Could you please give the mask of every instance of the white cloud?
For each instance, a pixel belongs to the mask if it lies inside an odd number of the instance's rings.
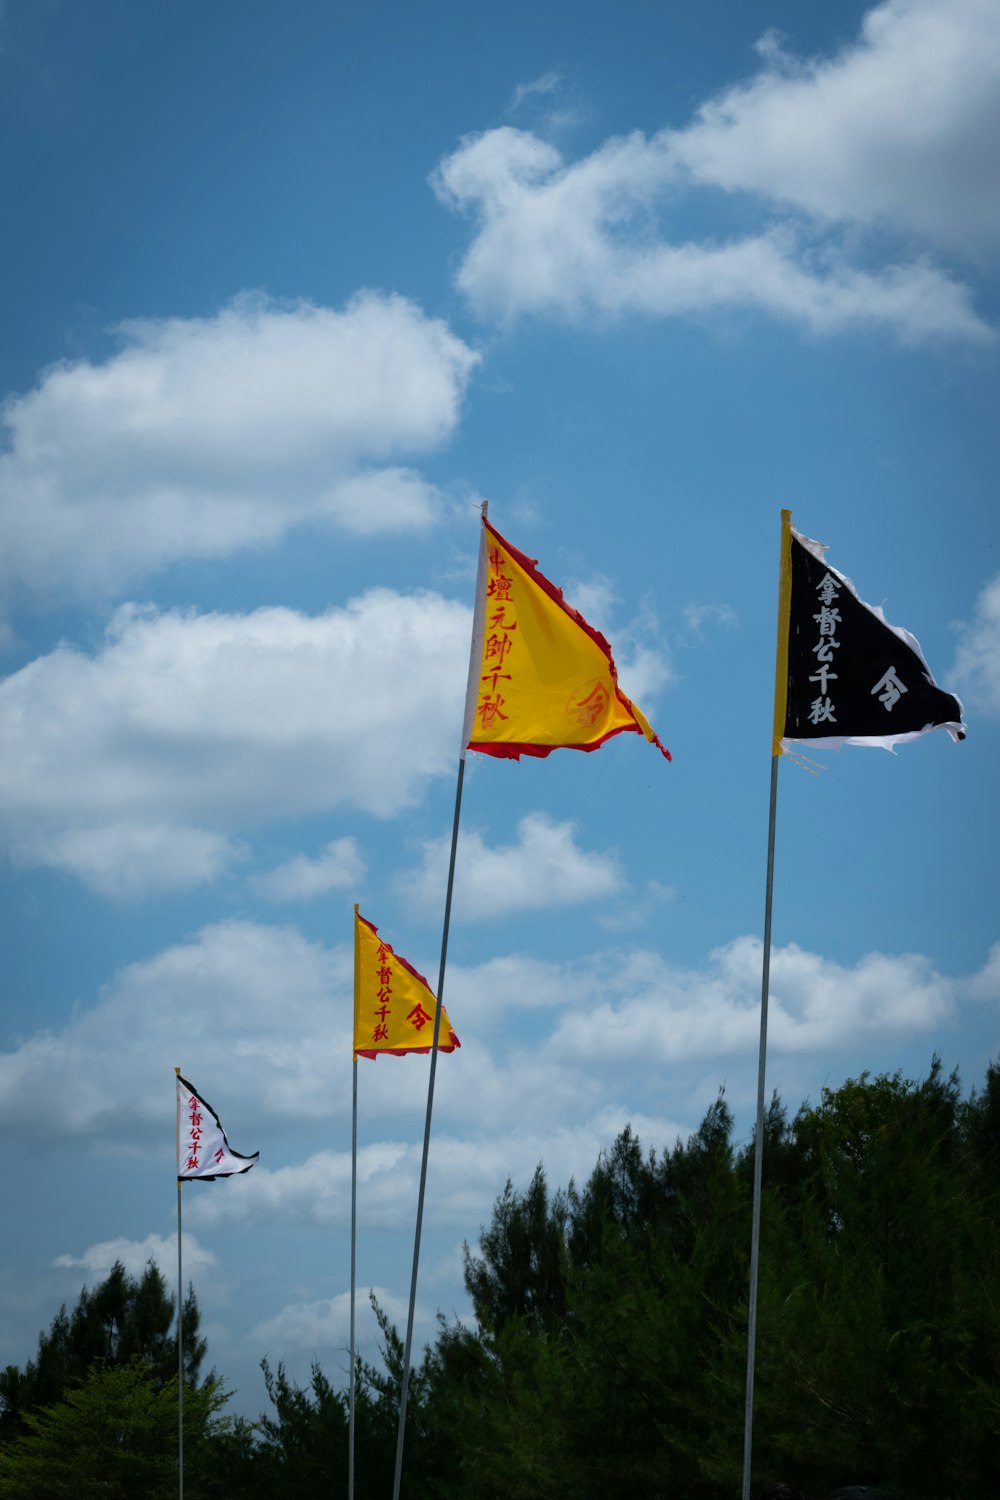
[[[926,250],[985,253],[1000,243],[1000,160],[993,146],[1000,132],[1000,14],[994,0],[887,0],[866,14],[858,40],[828,59],[795,60],[769,37],[758,47],[763,63],[754,77],[703,103],[688,127],[610,139],[586,157],[568,163],[550,143],[509,126],[466,137],[431,178],[441,201],[472,216],[477,231],[458,272],[458,284],[480,313],[503,318],[535,312],[574,319],[755,310],[827,334],[854,327],[887,329],[907,343],[945,336],[988,344],[996,335],[974,311],[970,289],[927,256]],[[683,229],[686,195],[703,188],[741,194],[742,217],[755,198],[762,223],[757,232],[692,241]],[[895,251],[876,235],[862,248],[857,227],[894,235]]]
[[[470,1224],[487,1220],[491,1205],[509,1174],[516,1182],[526,1183],[541,1160],[553,1184],[589,1174],[600,1151],[609,1147],[627,1123],[648,1129],[648,1140],[671,1141],[679,1129],[674,1121],[635,1115],[621,1105],[580,1112],[570,1125],[553,1120],[548,1128],[535,1122],[512,1125],[509,1102],[507,1118],[470,1128],[464,1121],[461,1135],[444,1127],[435,1133],[429,1158],[426,1209],[428,1225],[468,1231]],[[202,1195],[189,1214],[202,1229],[218,1230],[222,1225],[275,1221],[324,1229],[350,1227],[351,1155],[324,1151],[300,1163],[268,1174],[257,1167],[256,1193],[236,1198],[228,1194]],[[359,1150],[358,1223],[361,1230],[397,1233],[412,1228],[423,1143],[415,1142],[405,1148],[388,1144]]]
[[[271,871],[256,876],[253,881],[254,888],[266,898],[277,903],[293,902],[314,899],[334,889],[346,889],[358,883],[364,875],[365,865],[356,840],[348,837],[329,842],[316,860],[300,854]]]
[[[519,85],[515,88],[510,107],[512,111],[516,111],[528,100],[549,96],[559,90],[562,84],[562,74],[557,70],[552,70],[531,81]]]
[[[30,1144],[71,1139],[76,1147],[148,1158],[150,1150],[169,1154],[163,1116],[173,1103],[168,1063],[176,1062],[217,1108],[234,1148],[247,1153],[276,1140],[275,1120],[310,1136],[320,1122],[350,1120],[352,951],[350,944],[330,950],[289,928],[233,920],[207,927],[190,940],[122,969],[89,1008],[79,1007],[63,1027],[16,1040],[0,1057],[0,1125]],[[528,1173],[542,1157],[553,1172],[579,1170],[578,1147],[586,1145],[584,1168],[610,1139],[608,1119],[624,1121],[660,1097],[663,1079],[675,1065],[671,1097],[691,1103],[692,1089],[753,1070],[759,1020],[760,942],[740,937],[691,970],[672,967],[658,953],[626,948],[587,951],[563,964],[505,955],[450,973],[445,1001],[463,1044],[437,1071],[432,1179],[437,1223],[468,1224],[467,1208],[514,1169]],[[949,1028],[960,1006],[996,998],[997,953],[972,977],[949,978],[921,954],[870,954],[848,966],[791,945],[772,952],[769,1042],[772,1059],[834,1058],[865,1038],[868,1047]],[[360,1160],[366,1223],[394,1229],[412,1219],[421,1147],[409,1134],[426,1107],[427,1059],[385,1058],[360,1065]],[[195,1226],[280,1216],[315,1224],[344,1223],[349,1212],[350,1152],[315,1149],[301,1164],[272,1166],[267,1157],[223,1192],[201,1195],[190,1207]]]
[[[91,657],[66,644],[0,682],[0,829],[15,858],[68,869],[106,893],[198,883],[218,873],[237,852],[229,840],[235,827],[342,805],[389,817],[413,801],[428,778],[452,768],[458,740],[468,657],[470,611],[433,594],[403,595],[377,589],[317,618],[274,607],[243,615],[163,613],[126,606],[114,616],[101,649]],[[329,850],[322,870],[284,872],[284,886],[332,874]]]
[[[759,1026],[761,947],[759,939],[743,937],[712,953],[706,968],[694,971],[673,970],[655,954],[632,953],[615,973],[606,975],[603,997],[583,1014],[562,1018],[550,1046],[580,1059],[658,1060],[662,1062],[752,1053]],[[860,1035],[895,1036],[930,1030],[950,1021],[962,988],[957,981],[937,973],[928,959],[920,955],[869,954],[849,968],[793,945],[771,951],[769,1003],[769,1048],[789,1054],[836,1047]]]
[[[162,893],[207,883],[217,878],[238,854],[233,844],[225,836],[200,829],[162,823],[152,824],[137,822],[114,822],[98,827],[69,828],[16,835],[12,846],[16,856],[19,852],[27,862],[64,870],[103,895],[116,899],[127,899],[141,894]]]
[[[454,896],[456,914],[468,918],[493,918],[520,910],[536,910],[604,899],[622,890],[626,884],[615,853],[594,854],[578,848],[573,822],[556,823],[542,814],[530,814],[519,820],[517,843],[496,848],[489,847],[477,830],[464,831],[458,847]],[[450,842],[448,837],[425,844],[422,866],[398,877],[409,896],[430,910],[442,905],[446,880]]]
[[[987,1003],[1000,1003],[1000,943],[995,943],[991,949],[986,963],[980,971],[968,981],[967,991],[972,999]]]
[[[736,614],[732,607],[726,604],[709,604],[690,604],[683,609],[683,615],[687,629],[691,637],[699,643],[704,640],[706,628],[736,628],[739,622]]]
[[[172,1080],[165,1080],[164,1066],[175,1062],[207,1095],[220,1114],[235,1150],[257,1150],[261,1113],[302,1120],[330,1114],[349,1098],[351,957],[347,949],[328,951],[289,927],[271,927],[235,920],[207,927],[194,938],[121,970],[90,1009],[79,1009],[60,1031],[36,1031],[0,1055],[0,1120],[40,1140],[71,1137],[81,1144],[98,1140],[122,1152],[143,1151],[162,1128],[166,1089],[172,1101]],[[226,1107],[235,1098],[253,1100],[253,1108],[235,1119]],[[238,1178],[230,1186],[244,1192],[249,1178]],[[296,1015],[294,1033],[288,1029],[288,1013]]]
[[[82,1269],[95,1278],[105,1279],[115,1262],[121,1262],[130,1275],[140,1276],[151,1259],[169,1282],[176,1275],[177,1253],[177,1237],[165,1237],[151,1233],[139,1242],[120,1237],[94,1244],[77,1256],[65,1253],[51,1262],[54,1269]],[[185,1269],[192,1273],[213,1267],[217,1263],[215,1254],[201,1245],[194,1234],[186,1233],[184,1237],[183,1254]]]
[[[976,614],[971,624],[962,627],[953,670],[956,684],[965,696],[966,712],[1000,718],[1000,574],[984,587],[977,602]]]
[[[925,259],[889,264],[877,272],[855,268],[832,246],[815,246],[790,224],[726,243],[671,242],[657,236],[655,210],[679,172],[664,136],[648,140],[638,134],[606,143],[589,157],[567,166],[553,148],[527,133],[504,127],[467,139],[434,175],[434,187],[444,202],[475,215],[478,232],[458,272],[458,284],[480,313],[507,318],[529,312],[577,319],[646,313],[662,317],[750,309],[798,323],[821,335],[857,326],[890,329],[907,343],[944,335],[987,343],[994,335],[973,311],[969,290]]]
[[[271,1363],[286,1357],[283,1352],[272,1354],[275,1349],[313,1353],[320,1348],[338,1348],[346,1353],[350,1347],[350,1292],[326,1299],[289,1304],[275,1316],[257,1325],[249,1336],[256,1349],[263,1345]],[[370,1288],[359,1288],[356,1295],[356,1343],[374,1343],[378,1336],[378,1326],[368,1299],[370,1289],[381,1307],[398,1329],[406,1326],[409,1304],[380,1285]],[[415,1308],[415,1326],[429,1329],[435,1323],[435,1315],[419,1304]]]
[[[887,0],[866,13],[858,40],[830,59],[797,60],[771,42],[760,47],[765,64],[756,76],[703,104],[689,128],[660,138],[672,162],[684,166],[696,180],[728,189],[758,193],[826,219],[879,224],[911,233],[951,250],[978,252],[1000,245],[1000,159],[994,145],[1000,134],[1000,12],[994,0]]]
[[[211,318],[129,322],[120,327],[121,349],[104,363],[66,362],[46,370],[34,391],[8,399],[2,410],[9,450],[0,456],[0,515],[4,538],[0,585],[75,596],[110,589],[181,557],[221,557],[239,548],[268,545],[297,523],[320,520],[356,532],[425,528],[437,517],[441,497],[420,475],[387,461],[437,448],[454,431],[466,382],[478,357],[442,324],[405,299],[364,293],[340,311],[306,304],[279,305],[262,298],[242,297]]]

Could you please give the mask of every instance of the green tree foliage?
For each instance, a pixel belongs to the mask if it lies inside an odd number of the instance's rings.
[[[168,1294],[163,1276],[151,1260],[140,1277],[130,1275],[120,1261],[115,1263],[106,1279],[93,1289],[83,1288],[72,1314],[63,1305],[47,1331],[40,1334],[37,1355],[23,1370],[11,1365],[0,1374],[0,1438],[10,1438],[23,1432],[26,1413],[59,1399],[71,1384],[84,1378],[96,1361],[109,1371],[140,1360],[159,1387],[177,1376],[178,1363],[173,1298]],[[185,1386],[196,1386],[207,1344],[199,1335],[199,1312],[193,1288],[189,1287],[183,1309]]]
[[[159,1383],[149,1365],[137,1356],[130,1361],[112,1366],[94,1365],[85,1379],[72,1384],[62,1400],[25,1415],[26,1433],[0,1448],[0,1498],[7,1500],[162,1500],[177,1494],[178,1430],[177,1378]],[[184,1406],[185,1476],[195,1490],[205,1494],[200,1482],[216,1413],[226,1397],[215,1382],[186,1392]]]
[[[423,1367],[425,1410],[446,1409],[458,1443],[442,1493],[464,1500],[555,1500],[569,1492],[582,1500],[620,1493],[656,1500],[731,1496],[738,1491],[742,1454],[753,1143],[735,1146],[731,1113],[720,1095],[691,1139],[658,1156],[625,1130],[583,1187],[550,1194],[541,1167],[524,1193],[508,1182],[474,1253],[466,1249],[466,1279],[479,1329],[443,1328]],[[756,1483],[782,1472],[816,1495],[852,1477],[914,1500],[993,1496],[1000,1488],[1000,1075],[992,1066],[983,1089],[962,1102],[957,1077],[945,1077],[936,1061],[923,1081],[863,1075],[800,1110],[792,1122],[776,1098],[766,1115],[754,1446]]]
[[[626,1128],[583,1184],[552,1192],[541,1165],[524,1191],[508,1181],[464,1266],[476,1324],[444,1323],[410,1373],[402,1490],[405,1500],[601,1500],[729,1500],[738,1492],[742,1465],[753,1142],[734,1142],[732,1114],[721,1094],[691,1137],[658,1154]],[[847,1481],[878,1485],[895,1500],[992,1500],[1000,1490],[1000,1067],[967,1099],[935,1060],[925,1079],[861,1075],[790,1116],[776,1097],[766,1113],[754,1426],[754,1489],[780,1474],[816,1497]],[[28,1368],[0,1370],[2,1421],[26,1424],[27,1434],[0,1449],[0,1498],[133,1494],[156,1498],[170,1468],[177,1412],[168,1298],[151,1267],[140,1286],[117,1267],[108,1281],[55,1319]],[[263,1364],[271,1410],[255,1424],[218,1419],[213,1381],[193,1392],[191,1449],[203,1500],[303,1500],[346,1484],[349,1403],[316,1365],[304,1389]],[[384,1500],[393,1482],[403,1349],[397,1331],[375,1303],[381,1359],[356,1365],[356,1498]],[[134,1489],[87,1488],[101,1448],[113,1455],[107,1484],[130,1483]],[[43,1375],[65,1399],[34,1412]],[[80,1453],[79,1479],[65,1489],[73,1451]],[[195,1341],[192,1383],[205,1348]]]

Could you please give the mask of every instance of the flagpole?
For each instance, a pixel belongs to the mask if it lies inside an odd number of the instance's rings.
[[[422,1158],[421,1164],[408,1316],[401,1377],[400,1402],[393,1488],[393,1500],[399,1499],[417,1281],[435,1079],[443,1002],[445,973],[466,753],[464,745],[459,760],[444,917],[429,1078]]]
[[[181,1179],[178,1175],[177,1184],[177,1232],[178,1254],[178,1297],[177,1301],[178,1345],[178,1460],[179,1500],[183,1500],[184,1488],[183,1422],[183,1319],[182,1315],[183,1297],[182,1256],[182,1206],[181,1192],[183,1184]],[[179,1110],[176,1110],[176,1133],[178,1170],[180,1166],[179,1135]],[[180,1077],[180,1067],[175,1067],[175,1074]]]
[[[750,1497],[760,1231],[762,1185],[767,1028],[772,918],[778,767],[783,750],[788,689],[788,642],[791,592],[790,535],[791,511],[782,510],[778,602],[778,617],[765,900],[763,940],[760,1025],[749,1285],[742,1500]]]
[[[353,1068],[352,1153],[351,1206],[351,1229],[350,1346],[349,1413],[349,1469],[348,1478],[349,1500],[353,1500],[354,1493],[355,1463],[356,1359],[355,1347],[356,1254],[357,1184],[358,1056],[354,1055]],[[357,920],[357,906],[355,906],[355,920]]]
[[[767,1026],[777,790],[778,756],[772,756],[762,971],[762,980],[753,1191],[746,1382],[742,1493],[742,1500],[749,1500],[750,1493],[759,1255],[762,1180]]]

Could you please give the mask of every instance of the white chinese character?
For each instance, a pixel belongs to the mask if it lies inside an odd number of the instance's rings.
[[[832,704],[828,697],[824,696],[817,699],[812,703],[809,716],[810,721],[814,726],[824,722],[836,723]]]
[[[834,659],[832,653],[834,649],[839,649],[841,643],[831,638],[829,639],[821,639],[812,649],[817,656],[818,662],[828,664],[832,663]]]
[[[909,691],[897,676],[893,665],[887,671],[871,690],[871,695],[880,694],[879,701],[883,704],[887,711],[891,711],[902,695]]]
[[[837,680],[838,674],[832,672],[826,662],[826,657],[818,658],[822,662],[817,673],[810,676],[808,681],[820,683],[820,693],[824,695],[828,692],[828,680]],[[836,642],[821,643],[819,644],[835,646],[840,644]]]
[[[817,587],[817,592],[823,605],[829,606],[833,600],[839,597],[839,591],[834,580],[828,571],[823,579]]]
[[[813,616],[819,625],[820,635],[832,637],[836,632],[836,627],[841,619],[839,610],[824,606],[819,613]]]

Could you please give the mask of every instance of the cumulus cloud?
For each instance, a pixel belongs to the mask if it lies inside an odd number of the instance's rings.
[[[888,328],[907,343],[945,335],[985,343],[994,336],[973,310],[970,291],[926,259],[891,264],[876,272],[853,267],[833,245],[818,245],[789,224],[726,243],[671,242],[658,236],[655,210],[678,173],[665,140],[637,135],[612,141],[581,161],[566,166],[554,149],[530,134],[505,127],[468,139],[440,167],[434,180],[438,195],[451,206],[471,212],[477,220],[477,234],[458,271],[458,285],[481,314],[508,318],[527,312],[577,319],[645,313],[663,317],[750,309],[798,323],[820,335],[855,327]]]
[[[315,899],[331,890],[350,888],[359,882],[366,869],[356,839],[348,837],[329,842],[315,860],[301,853],[276,868],[255,877],[253,884],[258,893],[277,904]]]
[[[176,1273],[177,1247],[176,1238],[150,1234],[139,1242],[120,1237],[91,1245],[78,1255],[62,1254],[51,1263],[54,1269],[82,1269],[93,1278],[104,1279],[116,1262],[121,1262],[128,1274],[140,1276],[151,1259],[168,1280]],[[192,1272],[213,1268],[217,1262],[215,1254],[200,1244],[196,1236],[187,1232],[184,1238],[184,1267]]]
[[[220,557],[241,548],[271,544],[292,526],[313,520],[356,533],[425,528],[436,520],[442,499],[432,485],[397,459],[430,451],[446,441],[458,422],[460,402],[477,356],[443,324],[403,298],[364,293],[339,311],[304,303],[285,305],[245,296],[210,318],[128,322],[118,330],[121,348],[103,363],[65,362],[46,370],[33,391],[9,398],[1,409],[7,448],[0,456],[0,518],[6,543],[0,561],[0,586],[80,596],[111,589],[181,557]]]
[[[1000,942],[992,946],[986,963],[969,983],[968,989],[971,999],[987,1003],[1000,1003]]]
[[[81,1144],[99,1141],[122,1152],[140,1150],[162,1123],[163,1058],[183,1058],[191,1080],[226,1080],[224,1096],[216,1083],[210,1093],[236,1149],[256,1149],[261,1111],[294,1119],[330,1114],[332,1081],[341,1076],[342,1098],[349,1098],[351,955],[346,951],[330,951],[305,939],[296,929],[235,920],[207,927],[194,938],[121,970],[89,1009],[79,1009],[62,1029],[35,1032],[0,1055],[0,1120],[46,1139],[71,1137]],[[227,1105],[236,1097],[254,1099],[253,1111],[231,1112]],[[288,1013],[296,1016],[294,1035],[288,1033]],[[341,1034],[330,1020],[343,1016]]]
[[[759,1026],[761,940],[744,936],[713,952],[703,970],[673,970],[657,954],[634,952],[609,979],[602,1000],[582,1014],[562,1018],[550,1044],[581,1059],[659,1060],[665,1062],[753,1051]],[[931,1030],[949,1021],[964,990],[960,982],[940,974],[923,955],[871,953],[849,967],[791,945],[771,953],[769,1005],[769,1047],[778,1052],[793,1053],[836,1047],[859,1035],[888,1036]]]
[[[554,822],[543,814],[530,814],[519,820],[517,843],[491,849],[477,830],[463,833],[457,856],[454,902],[456,914],[471,919],[490,919],[520,910],[536,910],[604,899],[622,890],[626,884],[615,853],[594,854],[580,849],[575,841],[575,824]],[[442,905],[451,840],[447,837],[426,843],[421,866],[400,876],[400,883],[410,896],[430,910]]]
[[[673,163],[683,166],[697,180],[727,189],[757,193],[826,219],[882,225],[908,232],[949,249],[974,253],[1000,245],[1000,163],[993,145],[1000,134],[1000,12],[993,0],[885,0],[864,15],[858,40],[830,59],[797,59],[770,37],[760,49],[763,65],[757,75],[703,104],[688,129],[665,133],[662,141]]]
[[[993,717],[1000,717],[1000,574],[981,591],[973,621],[962,627],[953,670],[956,685],[965,696],[967,709]]]
[[[105,893],[177,887],[210,879],[239,854],[231,835],[240,826],[347,804],[381,817],[396,814],[416,798],[429,777],[451,769],[460,729],[461,700],[467,672],[470,611],[433,594],[405,595],[376,589],[318,618],[275,607],[243,615],[164,613],[128,605],[115,614],[100,650],[92,655],[66,644],[0,682],[0,831],[16,859],[66,869]],[[340,844],[315,865],[297,864],[272,878],[271,892],[286,900],[357,868],[357,852]]]
[[[234,920],[208,926],[192,938],[121,970],[88,1008],[80,1006],[62,1027],[16,1039],[0,1057],[0,1125],[38,1143],[60,1139],[121,1154],[146,1153],[162,1134],[162,1058],[182,1057],[188,1077],[207,1088],[237,1150],[256,1150],[270,1120],[311,1128],[312,1122],[350,1116],[352,955],[350,945],[328,949],[291,928]],[[757,1056],[760,940],[739,937],[694,969],[672,967],[658,953],[629,947],[590,951],[560,963],[504,954],[449,974],[448,1007],[464,1046],[438,1068],[434,1164],[442,1221],[459,1223],[484,1174],[493,1183],[516,1163],[528,1172],[543,1155],[548,1165],[562,1130],[567,1162],[582,1138],[591,1152],[608,1110],[623,1122],[650,1103],[642,1080],[679,1064],[685,1098],[701,1066],[714,1082]],[[945,976],[923,954],[871,954],[846,965],[792,945],[772,951],[770,1045],[772,1056],[793,1060],[845,1051],[861,1036],[873,1044],[945,1029],[961,1005],[996,998],[997,952],[971,977]],[[426,1103],[426,1070],[412,1059],[383,1058],[363,1065],[361,1169],[369,1221],[394,1226],[412,1212],[420,1147],[407,1136]],[[197,1225],[273,1212],[323,1223],[342,1222],[349,1205],[350,1153],[319,1151],[297,1166],[269,1167],[266,1161],[223,1193],[201,1195],[194,1213]]]
[[[762,66],[752,79],[703,104],[688,128],[610,139],[583,159],[567,162],[551,144],[524,130],[505,127],[470,136],[437,169],[431,181],[442,202],[473,217],[476,233],[458,271],[458,285],[481,314],[505,318],[535,312],[573,319],[757,310],[827,335],[853,327],[891,330],[904,343],[946,337],[988,344],[995,336],[973,308],[970,289],[933,261],[930,251],[989,249],[1000,240],[1000,168],[992,145],[1000,128],[1000,21],[993,0],[887,0],[866,15],[859,40],[830,59],[797,61],[772,43],[761,47]],[[704,187],[741,195],[744,206],[756,198],[763,220],[757,233],[692,241],[683,230],[685,195]],[[860,226],[895,235],[895,250],[873,237],[866,264],[841,230]]]
[[[350,1347],[350,1293],[343,1293],[332,1298],[289,1304],[273,1317],[256,1325],[250,1336],[255,1348],[263,1346],[268,1353],[274,1349],[307,1352],[312,1355],[318,1348],[338,1348],[347,1353]],[[370,1289],[381,1308],[399,1328],[406,1325],[409,1304],[382,1286],[359,1289],[356,1299],[356,1340],[360,1343],[374,1343],[378,1334],[378,1326],[368,1298]],[[432,1326],[437,1315],[419,1304],[414,1313],[415,1325],[422,1328]],[[285,1358],[283,1352],[275,1358]]]
[[[68,872],[96,891],[112,899],[126,899],[140,895],[161,894],[211,882],[225,870],[239,852],[233,842],[220,834],[175,823],[111,822],[103,826],[44,829],[15,835],[12,848],[29,862]]]

